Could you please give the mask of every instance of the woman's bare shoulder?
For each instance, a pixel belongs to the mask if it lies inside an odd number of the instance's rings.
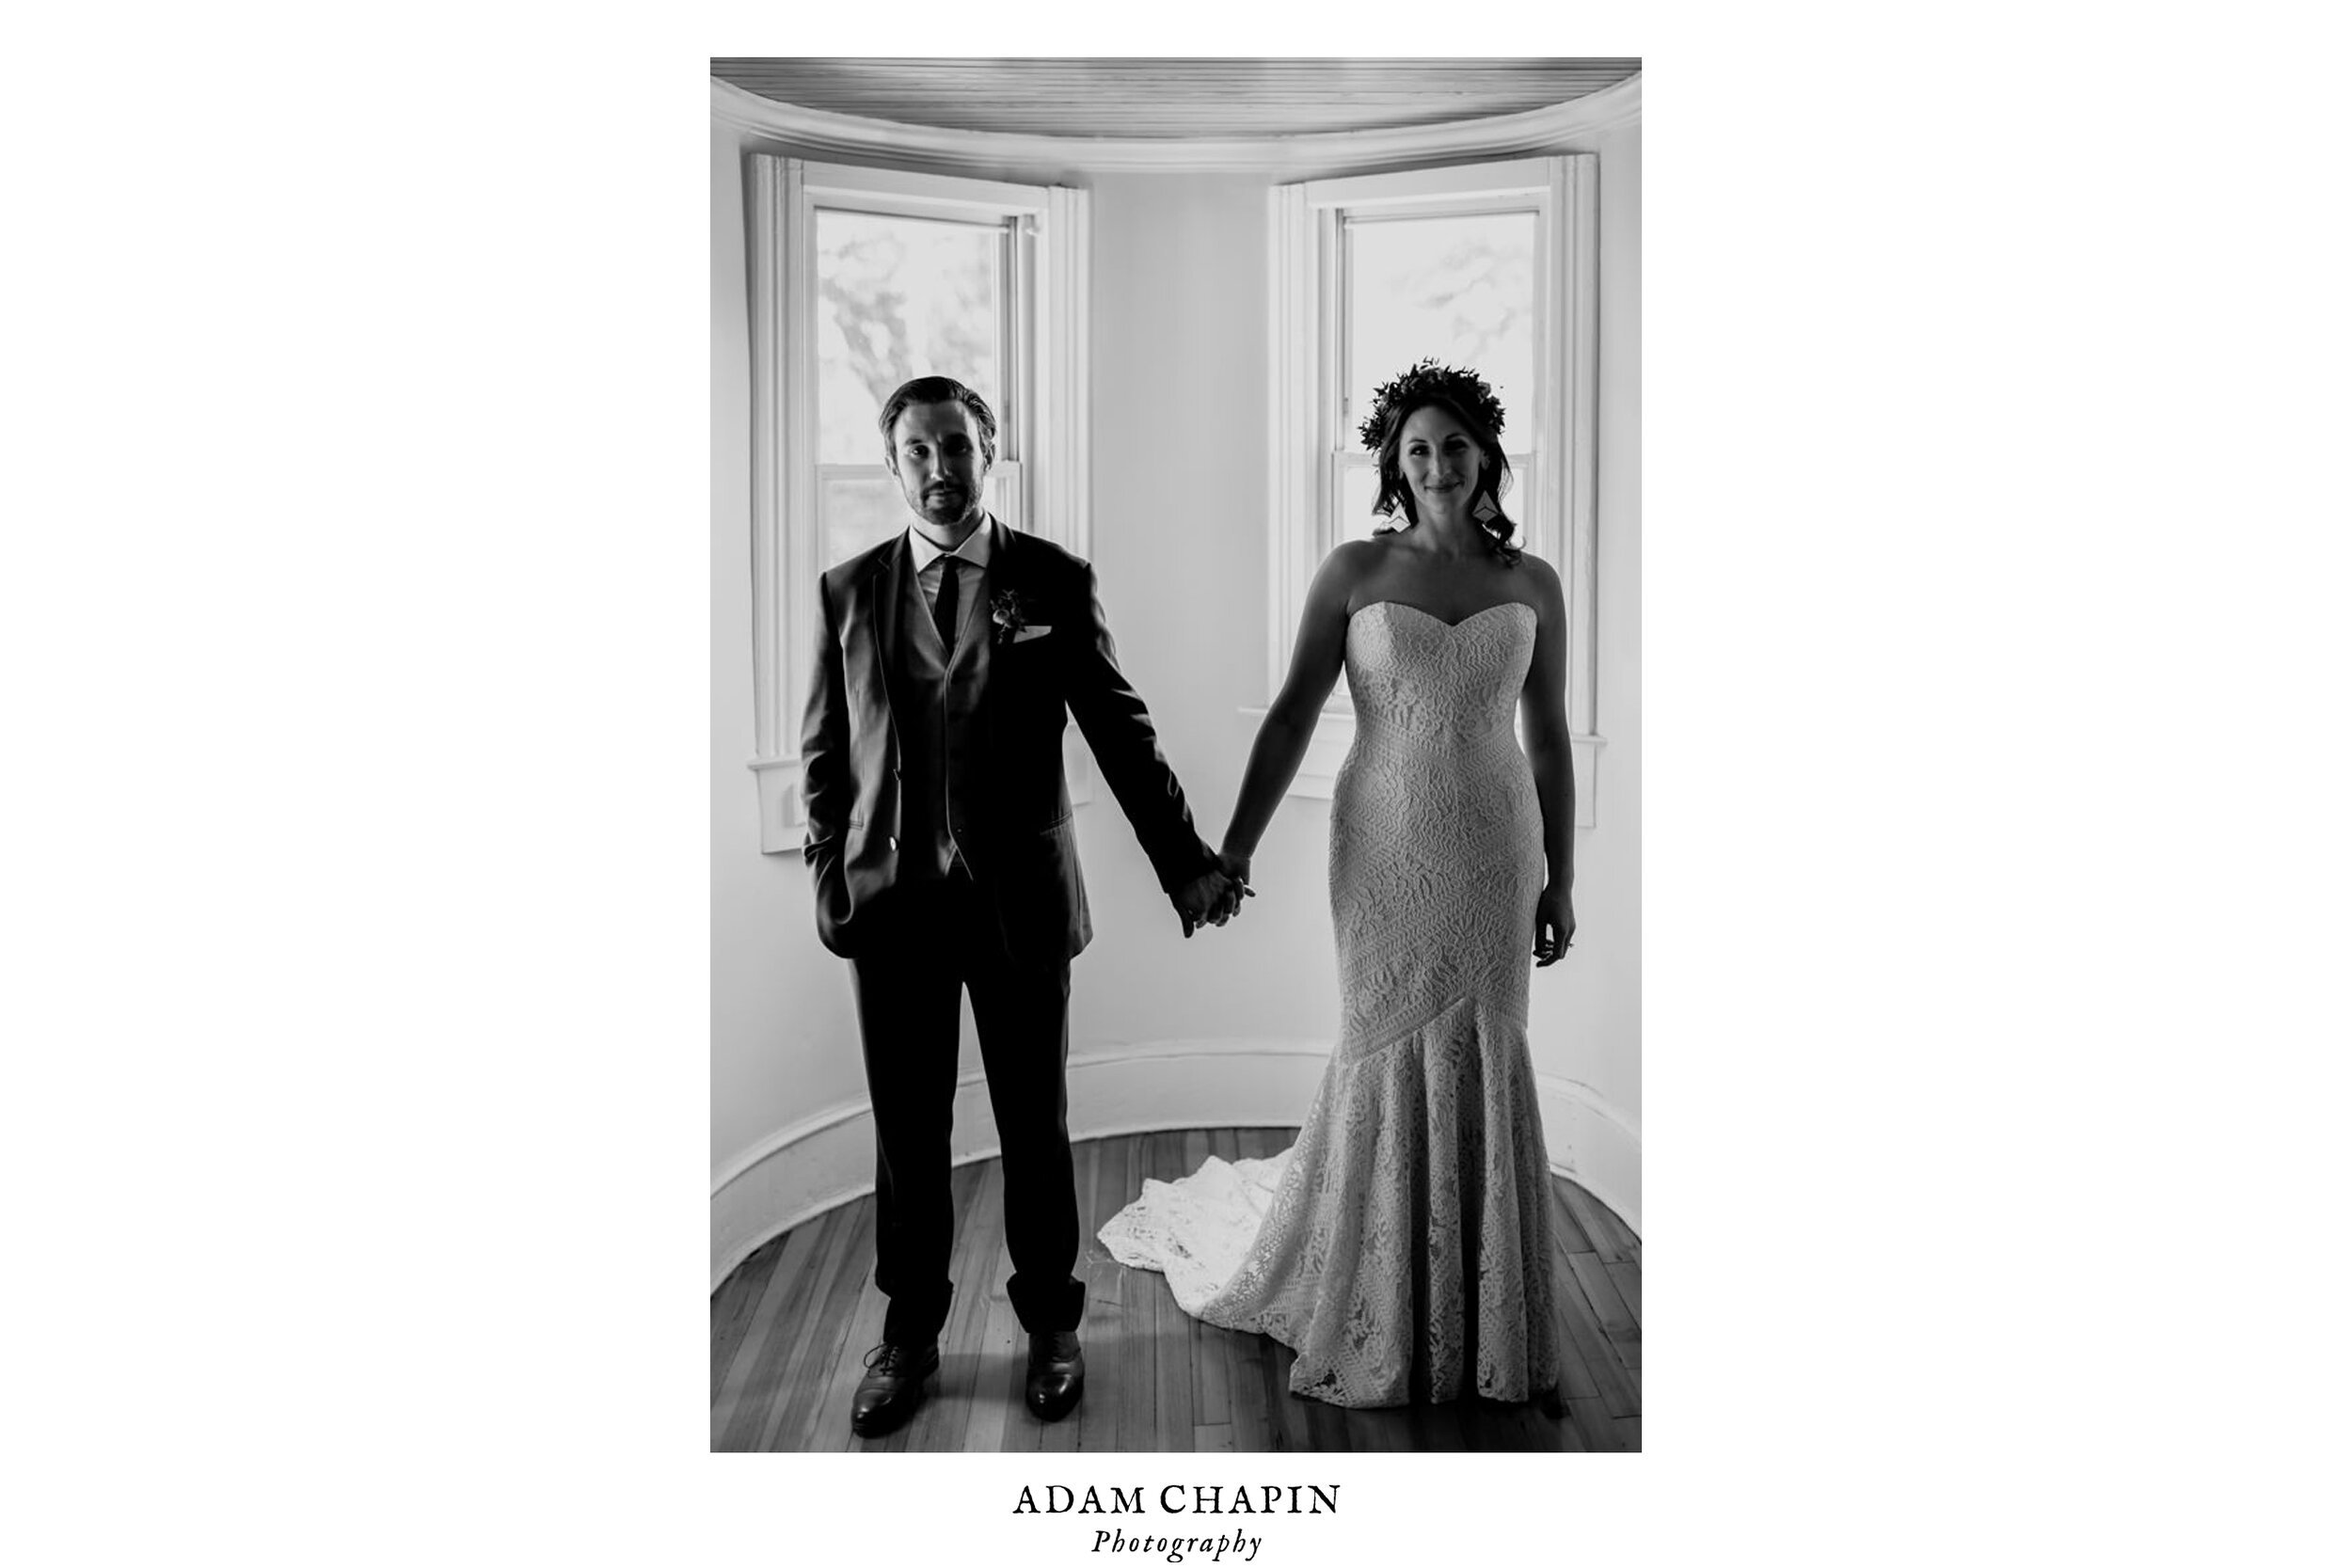
[[[1390,547],[1384,535],[1371,538],[1344,541],[1330,551],[1319,571],[1319,576],[1335,585],[1352,589],[1378,569],[1389,557]]]
[[[1334,548],[1327,559],[1334,561],[1343,561],[1357,568],[1367,568],[1386,559],[1393,550],[1393,543],[1400,535],[1394,532],[1382,532],[1368,537],[1344,541]]]
[[[1532,592],[1532,599],[1539,609],[1546,605],[1556,607],[1564,605],[1564,591],[1558,571],[1549,561],[1531,553],[1523,553],[1518,558],[1516,570],[1524,574],[1527,586]]]

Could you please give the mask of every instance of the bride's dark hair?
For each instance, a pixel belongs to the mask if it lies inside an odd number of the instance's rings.
[[[1402,509],[1401,530],[1419,523],[1410,491],[1402,475],[1399,451],[1404,427],[1410,415],[1422,407],[1437,406],[1458,421],[1470,433],[1481,454],[1480,475],[1470,499],[1470,515],[1488,539],[1490,550],[1507,565],[1516,566],[1522,550],[1512,542],[1518,527],[1501,508],[1500,496],[1511,484],[1511,469],[1499,439],[1505,420],[1502,404],[1485,380],[1471,371],[1441,366],[1426,357],[1375,390],[1373,410],[1358,428],[1364,446],[1378,454],[1379,489],[1374,512],[1393,518]]]

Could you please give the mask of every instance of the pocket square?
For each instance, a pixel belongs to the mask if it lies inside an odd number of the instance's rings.
[[[1048,635],[1054,629],[1051,626],[1029,625],[1021,626],[1014,631],[1009,641],[1015,644]]]

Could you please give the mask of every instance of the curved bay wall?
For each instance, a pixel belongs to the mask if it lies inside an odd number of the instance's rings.
[[[1230,810],[1264,690],[1265,519],[1269,447],[1266,172],[1122,172],[1011,166],[958,171],[1085,185],[1092,190],[1091,550],[1123,666],[1149,703],[1205,835],[1214,840]],[[712,155],[712,1263],[714,1283],[761,1240],[871,1187],[873,1148],[846,967],[817,943],[800,857],[759,852],[752,752],[748,344],[741,153],[794,150],[780,140],[714,119]],[[1101,790],[1079,810],[1079,844],[1098,937],[1073,968],[1070,1089],[1073,1136],[1192,1126],[1294,1124],[1304,1110],[1336,1028],[1338,1000],[1326,892],[1327,801],[1286,800],[1253,866],[1261,895],[1235,926],[1185,941],[1115,803]],[[1602,159],[1600,433],[1597,823],[1577,835],[1579,937],[1571,958],[1534,978],[1530,1034],[1553,1164],[1640,1228],[1640,129],[1637,121],[1563,140],[1552,150],[1597,150]],[[988,1157],[995,1139],[967,1017],[957,1118],[957,1158]]]

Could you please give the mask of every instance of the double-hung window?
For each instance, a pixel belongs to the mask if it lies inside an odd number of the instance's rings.
[[[818,575],[905,529],[909,514],[888,467],[875,418],[895,388],[916,375],[951,375],[982,395],[999,421],[985,504],[1007,523],[1085,551],[1085,196],[1081,191],[828,164],[755,153],[748,161],[751,276],[755,756],[763,850],[797,849],[801,834],[799,721],[809,680]]]
[[[1505,413],[1502,441],[1514,478],[1502,504],[1521,528],[1516,542],[1558,568],[1567,600],[1570,639],[1568,715],[1579,775],[1579,822],[1593,822],[1595,532],[1597,333],[1597,158],[1575,154],[1278,185],[1272,194],[1275,447],[1271,521],[1267,693],[1279,689],[1312,574],[1334,546],[1394,524],[1374,515],[1377,461],[1358,436],[1376,387],[1424,356],[1476,371],[1495,388]],[[1352,712],[1343,681],[1333,695],[1295,789],[1325,796],[1352,735]]]

